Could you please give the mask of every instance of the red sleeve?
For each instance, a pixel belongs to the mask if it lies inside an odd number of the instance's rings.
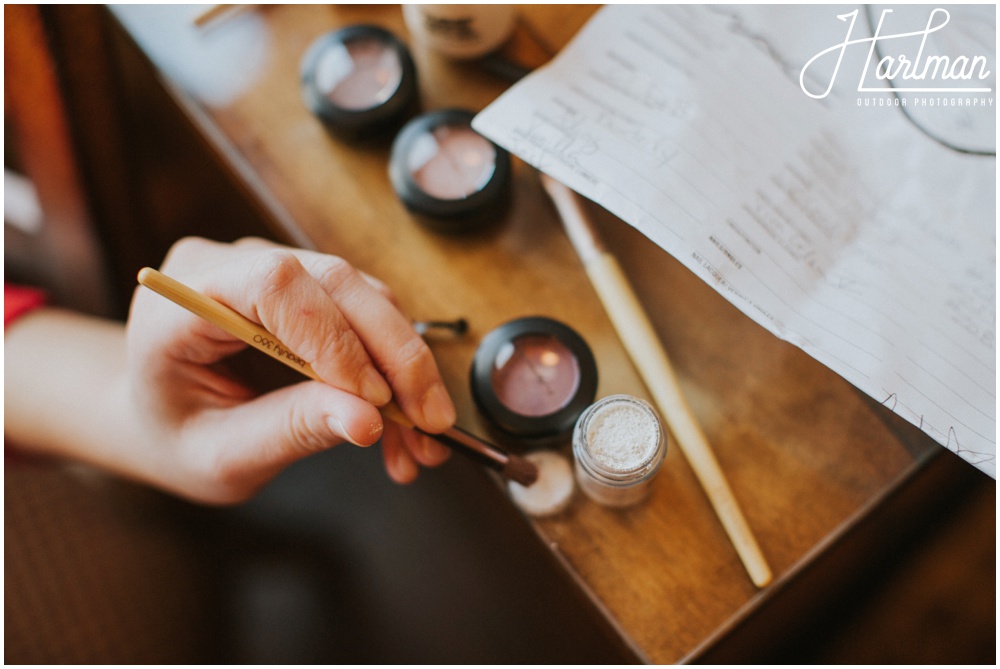
[[[41,306],[46,302],[46,294],[40,290],[4,283],[4,310],[5,316],[4,323],[5,327],[24,314]]]
[[[42,291],[37,289],[4,283],[4,312],[5,316],[4,323],[5,327],[21,316],[45,304],[47,295]],[[34,461],[33,457],[21,454],[4,439],[4,466]]]

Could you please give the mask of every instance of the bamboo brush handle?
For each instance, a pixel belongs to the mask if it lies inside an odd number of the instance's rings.
[[[243,4],[216,4],[209,7],[195,16],[192,21],[195,26],[202,27],[210,23],[227,15],[235,15],[250,8],[253,5]]]
[[[225,305],[151,268],[143,268],[138,275],[138,282],[142,285],[217,326],[251,346],[310,378],[319,381],[323,381],[310,364],[299,357],[280,342],[272,333]],[[509,478],[525,486],[531,486],[538,478],[537,467],[528,461],[503,451],[454,426],[439,434],[429,433],[416,426],[393,402],[380,408],[383,418],[408,428],[414,429],[470,456],[480,462],[496,469]]]
[[[266,329],[227,306],[154,269],[146,267],[139,271],[138,278],[139,283],[215,325],[249,345],[308,377],[318,381],[323,381],[310,364],[300,358]],[[394,403],[380,408],[383,416],[405,427],[414,427],[412,423]]]
[[[697,421],[683,397],[667,354],[620,266],[611,254],[604,252],[591,259],[584,267],[625,347],[676,438],[678,444],[695,473],[753,582],[759,587],[767,586],[773,575]]]
[[[691,466],[754,584],[761,588],[770,582],[772,574],[707,441],[696,419],[684,399],[668,357],[642,306],[616,260],[607,250],[582,207],[580,199],[570,188],[543,173],[540,180],[559,212],[565,230],[626,350],[674,435],[678,444]]]

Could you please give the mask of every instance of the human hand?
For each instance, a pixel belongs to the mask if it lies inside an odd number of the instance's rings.
[[[419,465],[435,466],[445,461],[451,452],[429,437],[387,422],[384,426],[377,408],[394,397],[405,414],[421,429],[437,433],[453,425],[456,414],[428,347],[396,307],[389,289],[334,256],[284,247],[254,238],[227,245],[191,237],[175,244],[162,266],[162,272],[227,305],[266,328],[315,369],[325,382],[307,381],[258,396],[225,373],[219,363],[247,346],[213,325],[145,289],[136,290],[127,327],[128,378],[143,433],[157,446],[145,463],[147,476],[160,486],[203,501],[225,503],[244,500],[291,462],[345,440],[366,447],[381,438],[387,474],[400,484],[415,480]]]

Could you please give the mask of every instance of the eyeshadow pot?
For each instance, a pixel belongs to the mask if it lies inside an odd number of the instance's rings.
[[[504,210],[509,195],[510,159],[507,152],[471,128],[473,113],[464,110],[450,109],[427,113],[411,120],[399,133],[393,143],[389,169],[390,179],[397,194],[408,210],[417,215],[420,222],[439,232],[458,233],[476,230],[495,220]]]
[[[597,387],[597,367],[592,352],[582,337],[563,323],[544,317],[529,317],[511,321],[496,328],[485,336],[475,354],[470,375],[472,395],[481,412],[506,443],[512,441],[526,447],[552,446],[569,437],[580,414],[593,402]]]
[[[301,69],[301,87],[304,103],[329,128],[339,134],[352,137],[375,133],[399,124],[415,109],[417,97],[416,69],[410,53],[404,44],[388,31],[373,25],[354,25],[324,35],[314,42],[303,59]]]

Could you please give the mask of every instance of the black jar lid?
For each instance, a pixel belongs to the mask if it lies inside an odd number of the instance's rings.
[[[503,213],[508,198],[511,168],[509,153],[471,128],[473,113],[459,109],[445,109],[424,114],[408,122],[393,141],[389,170],[390,179],[397,194],[408,209],[419,216],[420,222],[440,232],[459,233],[477,229],[496,219]]]
[[[590,348],[579,334],[563,323],[546,317],[528,317],[514,320],[497,327],[484,337],[474,357],[470,375],[472,395],[481,412],[498,428],[507,435],[525,440],[525,445],[541,445],[568,436],[572,431],[578,417],[595,399],[598,381],[597,366]]]
[[[315,41],[301,61],[301,89],[305,105],[332,130],[347,136],[357,136],[377,132],[400,122],[415,108],[417,97],[417,77],[414,62],[406,46],[390,32],[377,26],[362,24],[347,27],[325,34]]]

